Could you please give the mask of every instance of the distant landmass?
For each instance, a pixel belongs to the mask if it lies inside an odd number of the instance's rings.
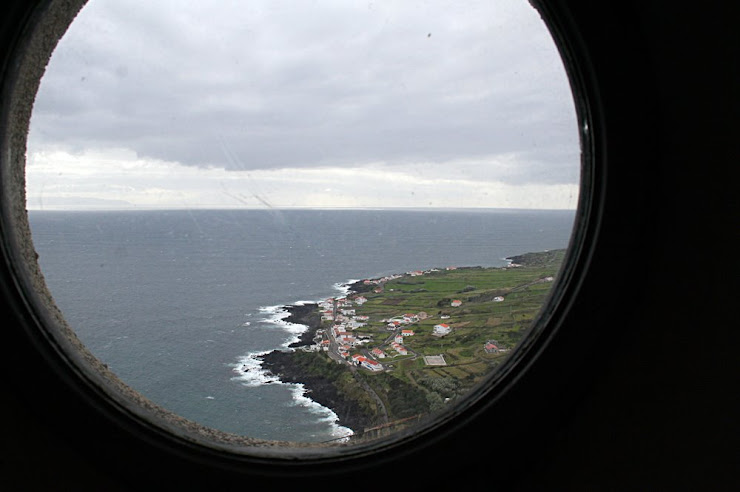
[[[133,203],[123,200],[80,197],[59,197],[52,196],[46,197],[30,196],[28,199],[28,208],[38,210],[105,210],[134,209],[138,208]]]

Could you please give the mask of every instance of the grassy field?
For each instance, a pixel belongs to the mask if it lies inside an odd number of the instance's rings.
[[[476,384],[491,373],[513,350],[535,320],[547,298],[563,259],[564,250],[518,256],[521,266],[504,268],[465,268],[427,272],[418,276],[407,275],[380,284],[382,292],[366,292],[362,294],[368,301],[355,307],[356,315],[369,316],[368,325],[355,329],[354,336],[372,336],[372,342],[357,349],[352,353],[381,348],[388,356],[377,360],[388,369],[381,373],[360,372],[364,380],[384,402],[388,420],[400,419],[433,411],[464,395]],[[420,319],[401,328],[414,330],[413,336],[404,337],[403,344],[408,350],[408,355],[399,355],[390,346],[389,339],[394,334],[388,327],[388,320],[401,318],[405,314],[420,314]],[[446,365],[427,365],[423,356],[443,355]],[[434,326],[441,323],[449,325],[452,331],[444,336],[434,336]],[[499,350],[488,351],[483,347],[492,340]],[[463,302],[457,308],[451,305],[453,299]]]

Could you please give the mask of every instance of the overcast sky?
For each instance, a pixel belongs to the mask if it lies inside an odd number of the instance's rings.
[[[33,113],[28,151],[27,186],[29,208],[418,207],[574,208],[577,204],[580,156],[574,107],[564,68],[545,25],[526,0],[446,1],[278,1],[90,0],[59,44],[44,75]]]

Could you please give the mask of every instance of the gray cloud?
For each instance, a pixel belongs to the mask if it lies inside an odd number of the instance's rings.
[[[475,166],[475,177],[501,180],[511,183],[576,183],[578,178],[578,146],[572,100],[557,52],[537,14],[522,0],[470,4],[413,2],[373,3],[323,2],[332,7],[320,11],[312,4],[297,2],[201,2],[191,5],[178,2],[176,10],[168,12],[160,2],[143,1],[95,0],[85,7],[53,56],[34,108],[31,147],[71,149],[121,147],[135,150],[140,156],[180,162],[187,165],[250,169],[364,164],[377,161],[390,165],[517,156],[517,166]]]

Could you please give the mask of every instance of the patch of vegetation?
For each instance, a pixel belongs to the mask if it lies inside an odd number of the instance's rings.
[[[415,277],[406,276],[386,281],[379,292],[363,289],[364,303],[355,307],[356,314],[369,317],[366,325],[353,331],[355,336],[372,338],[370,344],[354,351],[367,355],[374,347],[383,350],[389,357],[377,360],[389,370],[382,373],[370,373],[358,367],[353,376],[346,365],[330,362],[331,368],[318,365],[307,370],[316,371],[336,381],[335,385],[343,397],[353,400],[377,422],[381,420],[377,397],[382,401],[387,420],[402,419],[435,411],[463,396],[490,374],[515,348],[535,320],[547,297],[564,257],[564,250],[530,253],[511,258],[518,266],[499,268],[468,267],[442,271],[434,270]],[[399,319],[408,313],[424,315],[402,328],[412,329],[414,334],[403,339],[409,355],[401,356],[391,349],[392,333],[387,326],[390,319]],[[427,366],[423,356],[443,355],[445,366]],[[435,336],[435,325],[445,323],[453,330],[445,336]],[[461,306],[452,306],[453,299],[462,301]],[[326,356],[307,355],[311,357],[328,360]],[[495,340],[494,348],[488,343]],[[369,397],[369,387],[374,395]]]

